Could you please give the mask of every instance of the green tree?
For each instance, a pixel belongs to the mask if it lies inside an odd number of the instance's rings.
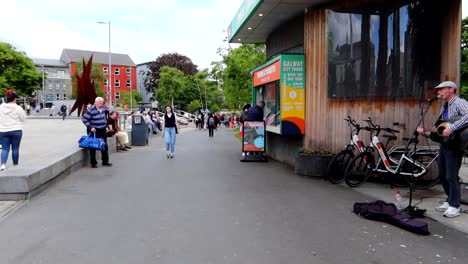
[[[160,70],[160,78],[156,80],[158,87],[156,94],[156,99],[161,107],[168,105],[172,105],[172,101],[176,105],[180,105],[179,95],[181,94],[186,84],[186,81],[184,73],[178,69],[166,66],[163,66]]]
[[[121,92],[121,96],[119,100],[117,100],[117,104],[121,106],[125,105],[125,104],[129,107],[131,106],[136,107],[138,106],[138,102],[142,101],[143,96],[142,95],[140,92],[135,90],[136,91],[129,92],[125,91]],[[133,99],[132,101],[132,97],[133,95]]]
[[[166,66],[175,68],[181,71],[186,75],[193,75],[198,72],[197,67],[192,61],[191,59],[186,56],[176,53],[167,53],[161,55],[153,61],[150,65],[150,70],[147,74],[144,82],[145,88],[148,92],[155,92],[158,88],[159,83],[157,81],[160,77],[160,72],[162,67]]]
[[[92,68],[91,78],[94,80],[95,88],[97,96],[101,97],[106,98],[104,89],[103,88],[104,80],[106,79],[104,75],[101,71],[101,64],[97,64],[93,63]],[[71,98],[76,100],[77,92],[77,82],[76,75],[72,75],[72,94]],[[83,63],[81,62],[77,62],[76,64],[77,70],[76,74],[81,75],[83,72]],[[86,62],[88,61],[87,59]]]
[[[468,99],[468,17],[462,20],[461,44],[461,86],[460,93],[462,98]]]
[[[194,100],[191,102],[190,103],[187,108],[187,111],[191,112],[189,113],[194,113],[197,109],[202,108],[202,106],[200,100]]]
[[[225,107],[230,108],[238,108],[243,104],[252,100],[251,81],[250,71],[254,68],[265,62],[266,56],[265,45],[261,44],[244,44],[235,49],[218,50],[218,52],[223,58],[221,62],[215,62],[211,76],[216,79],[220,77],[223,81],[222,88],[224,92],[225,103]]]
[[[198,81],[199,85],[199,88],[203,102],[203,110],[206,106],[209,110],[214,111],[213,106],[217,105],[215,106],[219,109],[215,111],[219,111],[220,106],[224,104],[224,98],[223,93],[219,86],[220,82],[210,79],[208,70],[203,70],[196,74],[195,77]]]
[[[41,74],[36,69],[31,59],[28,58],[24,52],[19,52],[11,45],[0,41],[0,95],[4,95],[6,89],[10,88],[14,90],[17,94],[30,97],[35,90],[39,89],[42,79]]]

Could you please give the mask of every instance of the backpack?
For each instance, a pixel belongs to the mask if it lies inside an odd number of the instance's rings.
[[[368,203],[354,203],[353,212],[368,219],[378,221],[385,222],[390,224],[401,228],[414,233],[422,235],[429,235],[428,224],[424,222],[412,219],[411,217],[401,214],[397,208],[393,203],[387,203],[378,199],[377,201]]]
[[[214,118],[212,117],[210,117],[208,123],[210,126],[214,126],[215,122],[214,123]]]

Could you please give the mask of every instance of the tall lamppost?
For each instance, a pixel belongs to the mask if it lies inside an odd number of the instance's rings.
[[[42,75],[42,96],[43,108],[45,108],[45,82],[44,65],[41,65]]]
[[[203,109],[203,103],[201,91],[199,84],[196,78],[194,79],[197,85],[199,92],[201,105]]]
[[[110,20],[107,22],[98,22],[96,23],[103,24],[108,24],[108,53],[109,61],[108,74],[109,74],[108,89],[109,104],[112,108],[112,73],[111,54],[111,24]]]

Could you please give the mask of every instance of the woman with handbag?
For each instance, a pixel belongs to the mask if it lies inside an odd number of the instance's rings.
[[[12,153],[13,165],[17,167],[19,160],[19,149],[23,133],[22,132],[22,125],[21,123],[25,121],[26,115],[23,109],[15,102],[18,97],[15,93],[12,92],[7,94],[6,99],[6,103],[0,105],[0,137],[2,146],[1,157],[1,161],[0,170],[5,170],[7,161],[9,153],[11,147]]]

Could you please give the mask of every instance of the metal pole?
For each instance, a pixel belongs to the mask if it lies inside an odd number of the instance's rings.
[[[133,100],[132,89],[133,91],[132,86],[133,85],[131,82],[130,91],[130,109],[131,111],[133,107],[132,106]],[[131,69],[129,66],[130,72],[131,73]],[[131,74],[130,75],[131,78]]]
[[[206,83],[205,85],[205,102],[206,110],[208,110],[207,105],[207,100],[206,87]]]
[[[108,39],[109,49],[109,86],[108,84],[109,92],[109,103],[111,108],[112,106],[113,97],[112,90],[112,71],[111,52],[111,23],[109,19],[108,23],[109,29],[108,33],[109,41]]]
[[[45,109],[45,81],[44,77],[45,79],[44,69],[44,65],[42,65],[42,89],[43,87],[42,98],[43,106]]]
[[[197,85],[199,92],[200,97],[201,107],[203,107],[203,103],[202,99],[201,90],[198,82],[197,79],[194,79]]]

